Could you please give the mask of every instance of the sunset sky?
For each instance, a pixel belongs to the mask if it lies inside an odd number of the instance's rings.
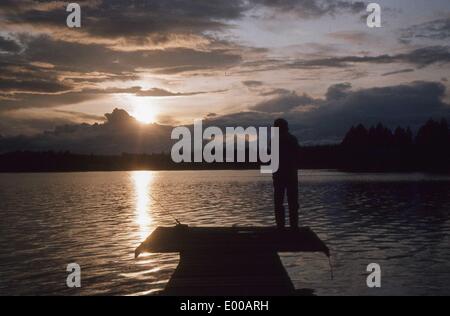
[[[417,127],[429,118],[450,118],[449,76],[450,50],[450,2],[446,0],[403,0],[377,1],[382,7],[382,28],[369,28],[366,24],[366,2],[339,0],[286,0],[130,1],[104,0],[78,1],[82,9],[82,28],[70,29],[66,26],[66,1],[1,0],[0,5],[0,135],[15,144],[19,134],[31,148],[51,148],[91,151],[95,148],[93,137],[115,139],[107,133],[121,133],[113,147],[99,151],[110,152],[131,149],[123,145],[125,137],[140,135],[132,150],[145,152],[160,149],[155,140],[169,131],[164,125],[192,124],[195,118],[207,118],[209,122],[220,126],[267,125],[277,116],[287,117],[301,143],[331,143],[339,141],[350,126],[357,123],[374,124],[380,121],[392,126],[399,125]],[[83,147],[81,140],[90,142],[90,147]]]

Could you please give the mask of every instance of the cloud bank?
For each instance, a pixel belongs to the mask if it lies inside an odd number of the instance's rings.
[[[324,99],[315,99],[309,96],[292,93],[277,96],[267,102],[256,104],[247,111],[219,116],[215,114],[208,115],[205,119],[205,126],[212,125],[221,127],[234,126],[269,126],[276,117],[285,117],[290,123],[292,131],[303,144],[339,143],[348,129],[353,125],[361,123],[372,126],[380,121],[393,128],[398,125],[410,126],[413,130],[430,118],[450,118],[450,105],[443,101],[447,90],[441,82],[413,82],[409,84],[354,90],[350,84],[343,83],[330,86]],[[19,150],[66,150],[78,153],[113,154],[128,153],[150,153],[169,152],[172,142],[169,137],[173,127],[155,124],[145,125],[138,122],[124,110],[117,109],[105,116],[105,122],[100,124],[84,124],[60,126],[51,131],[33,136],[0,137],[0,152]],[[302,110],[306,105],[314,105],[306,110]]]

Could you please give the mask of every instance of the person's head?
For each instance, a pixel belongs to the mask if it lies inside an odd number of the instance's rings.
[[[284,134],[288,133],[289,129],[289,127],[288,123],[285,119],[281,118],[277,118],[274,123],[274,127],[278,127],[279,129],[280,134]]]

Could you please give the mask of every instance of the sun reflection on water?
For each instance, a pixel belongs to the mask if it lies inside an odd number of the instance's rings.
[[[150,171],[135,171],[131,173],[131,177],[134,184],[135,194],[135,206],[136,222],[139,228],[139,233],[140,241],[143,241],[150,233],[151,225],[153,221],[151,214],[151,197],[150,193],[151,189],[151,185],[154,179],[154,173]]]

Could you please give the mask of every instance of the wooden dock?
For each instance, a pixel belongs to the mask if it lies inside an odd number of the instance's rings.
[[[172,227],[158,227],[135,251],[136,258],[143,252],[158,253],[180,253],[180,263],[162,294],[167,295],[193,296],[200,295],[235,295],[239,296],[272,295],[295,295],[296,291],[278,255],[279,252],[321,252],[329,257],[329,249],[310,228],[301,228],[297,230],[279,230],[275,228],[257,227],[189,227],[182,225]]]

